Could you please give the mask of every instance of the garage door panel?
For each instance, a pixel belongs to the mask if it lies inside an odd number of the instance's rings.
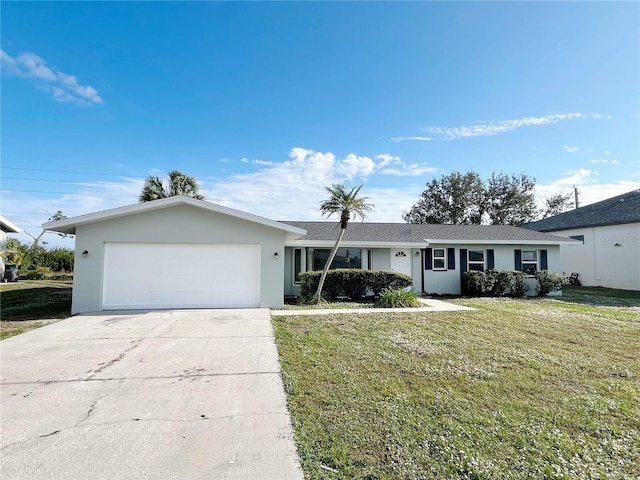
[[[134,243],[106,243],[105,248],[103,286],[103,309],[190,308],[210,308],[255,307],[260,305],[260,245],[164,244]]]

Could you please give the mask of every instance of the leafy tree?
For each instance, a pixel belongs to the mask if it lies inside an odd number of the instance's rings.
[[[139,202],[146,202],[178,195],[182,195],[201,200],[206,198],[198,193],[199,187],[197,180],[192,176],[187,175],[177,170],[171,170],[164,181],[157,176],[149,176],[145,181],[143,188],[139,197]]]
[[[432,224],[496,224],[521,225],[535,219],[538,212],[535,199],[535,178],[524,173],[516,174],[493,173],[487,181],[483,181],[476,172],[470,171],[464,174],[456,172],[431,180],[421,197],[403,217],[408,223]]]
[[[558,192],[545,199],[544,203],[544,207],[541,211],[541,217],[542,219],[557,215],[571,209],[573,205],[572,193],[565,194]]]
[[[28,246],[24,245],[18,240],[14,238],[7,238],[6,241],[5,248],[2,252],[2,256],[7,264],[15,264],[19,267],[23,262],[23,260],[28,250]]]
[[[498,174],[494,172],[485,184],[484,207],[490,224],[519,226],[534,220],[537,214],[535,195],[535,178],[524,173],[507,175],[502,172]]]
[[[55,272],[66,271],[64,272],[69,272],[73,271],[74,263],[74,252],[67,248],[58,247],[51,249],[45,251],[42,265],[50,269]]]
[[[339,223],[341,230],[338,238],[325,264],[314,299],[315,304],[320,302],[322,290],[326,279],[327,273],[343,238],[349,221],[353,218],[361,217],[364,221],[366,217],[366,213],[373,209],[373,205],[366,202],[369,198],[357,196],[363,186],[354,187],[349,190],[341,183],[325,188],[330,195],[329,199],[322,202],[320,209],[323,215],[330,216],[335,213],[340,215]]]
[[[464,174],[457,172],[442,176],[438,179],[433,179],[421,196],[418,202],[407,212],[403,214],[403,218],[407,223],[425,224],[429,223],[438,224],[480,224],[482,219],[483,181],[476,172],[470,171]]]

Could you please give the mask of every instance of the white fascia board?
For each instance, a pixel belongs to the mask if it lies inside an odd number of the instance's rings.
[[[21,229],[17,226],[2,216],[0,216],[0,222],[2,226],[2,230],[8,233],[20,233]]]
[[[567,238],[566,240],[480,240],[472,239],[462,240],[458,239],[454,240],[450,239],[426,239],[424,240],[430,244],[446,244],[453,245],[451,244],[460,245],[464,244],[481,245],[558,245],[566,243],[584,243],[582,242]]]
[[[342,241],[339,247],[347,247],[351,248],[355,247],[372,248],[423,248],[429,245],[427,241],[423,242],[386,242],[364,241]],[[335,245],[335,240],[297,240],[295,241],[289,241],[285,242],[285,246],[290,247],[305,247],[330,248]]]
[[[230,208],[185,196],[174,196],[168,198],[121,207],[83,215],[58,221],[43,223],[42,229],[68,234],[74,234],[77,226],[88,224],[111,219],[165,208],[176,205],[185,204],[206,210],[231,216],[281,230],[293,234],[302,236],[306,234],[305,230],[286,224],[255,215]]]

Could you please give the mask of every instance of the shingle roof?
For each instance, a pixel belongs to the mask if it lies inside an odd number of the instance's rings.
[[[480,241],[489,243],[498,241],[502,243],[509,242],[536,242],[557,243],[569,240],[565,238],[512,226],[496,225],[446,225],[394,223],[374,223],[353,221],[349,223],[343,241],[363,242],[418,243],[445,241]],[[337,237],[340,225],[336,222],[313,222],[287,221],[283,223],[307,230],[306,235],[298,240],[303,241],[334,241]]]
[[[627,193],[551,217],[524,225],[525,228],[544,232],[601,226],[634,223],[640,223],[640,190],[635,190]]]

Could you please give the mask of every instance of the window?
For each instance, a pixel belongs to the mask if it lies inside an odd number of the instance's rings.
[[[468,270],[483,271],[485,270],[484,265],[485,258],[485,254],[484,250],[468,250]]]
[[[361,249],[345,248],[339,248],[331,264],[330,269],[345,268],[362,268],[361,253]],[[322,270],[330,254],[331,249],[315,249],[313,253],[313,270]]]
[[[445,249],[433,249],[433,270],[445,270]]]
[[[529,275],[534,275],[538,268],[538,251],[530,251],[522,250],[522,271]]]
[[[302,249],[295,248],[294,251],[294,283],[299,285],[300,281],[300,274],[302,270]]]

